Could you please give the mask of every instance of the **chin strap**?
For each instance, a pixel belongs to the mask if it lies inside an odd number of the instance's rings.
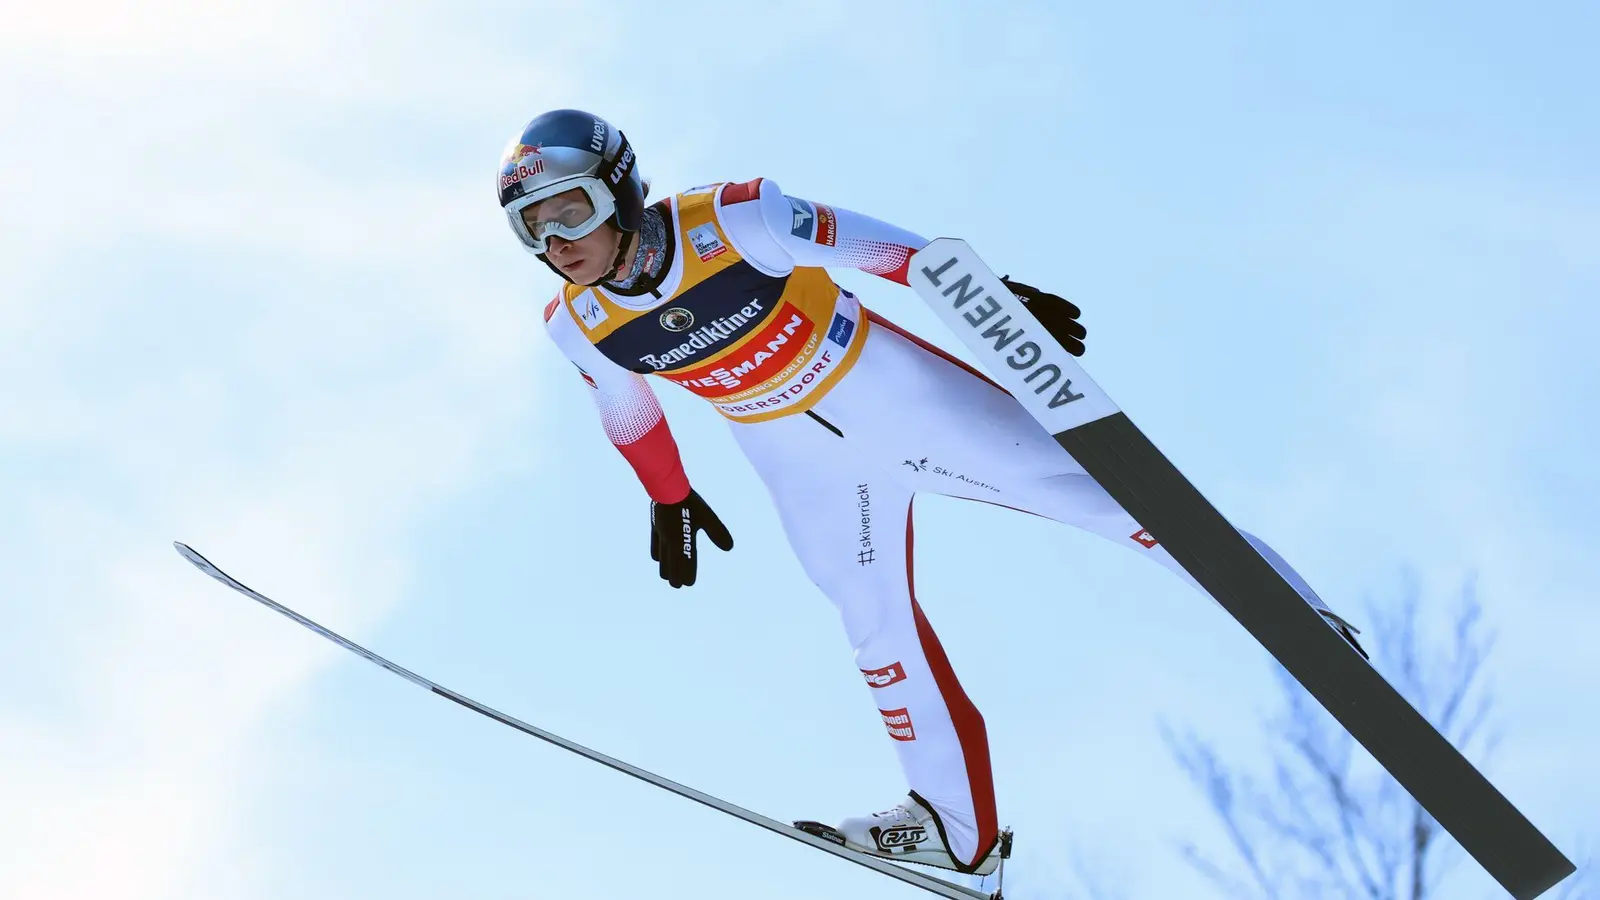
[[[624,264],[630,233],[619,230],[619,241],[617,251],[610,267],[605,276],[594,284],[598,284],[604,281],[612,274],[621,269]]]

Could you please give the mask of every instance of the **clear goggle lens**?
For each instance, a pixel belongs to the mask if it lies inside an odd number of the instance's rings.
[[[513,226],[524,243],[535,253],[547,253],[549,237],[559,237],[571,241],[579,240],[592,232],[612,215],[614,206],[608,193],[600,195],[601,203],[596,203],[596,193],[591,185],[585,184],[544,197],[533,197],[516,210],[510,210]]]

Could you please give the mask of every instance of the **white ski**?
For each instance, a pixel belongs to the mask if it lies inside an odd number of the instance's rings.
[[[1061,446],[1320,702],[1466,851],[1515,898],[1532,900],[1574,872],[1576,867],[1304,600],[1151,442],[964,241],[940,237],[911,257],[907,282]]]
[[[681,784],[593,750],[507,715],[422,677],[351,641],[241,583],[184,543],[173,542],[179,553],[203,572],[225,585],[283,615],[340,646],[431,692],[519,731],[651,784],[729,815],[951,900],[1003,900],[998,890],[992,894],[956,884],[853,850]]]

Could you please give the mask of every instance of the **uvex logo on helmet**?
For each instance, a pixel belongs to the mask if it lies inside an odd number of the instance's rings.
[[[628,173],[635,154],[629,145],[624,151],[610,175],[609,179],[612,185],[617,185]]]

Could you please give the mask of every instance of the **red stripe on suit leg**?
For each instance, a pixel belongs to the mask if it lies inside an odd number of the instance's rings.
[[[937,636],[916,600],[914,591],[913,530],[912,515],[908,509],[906,554],[908,588],[911,592],[912,609],[917,633],[936,685],[945,701],[965,760],[977,827],[977,854],[985,853],[998,838],[998,821],[986,727],[982,716],[963,690]],[[975,860],[964,860],[969,864]]]

